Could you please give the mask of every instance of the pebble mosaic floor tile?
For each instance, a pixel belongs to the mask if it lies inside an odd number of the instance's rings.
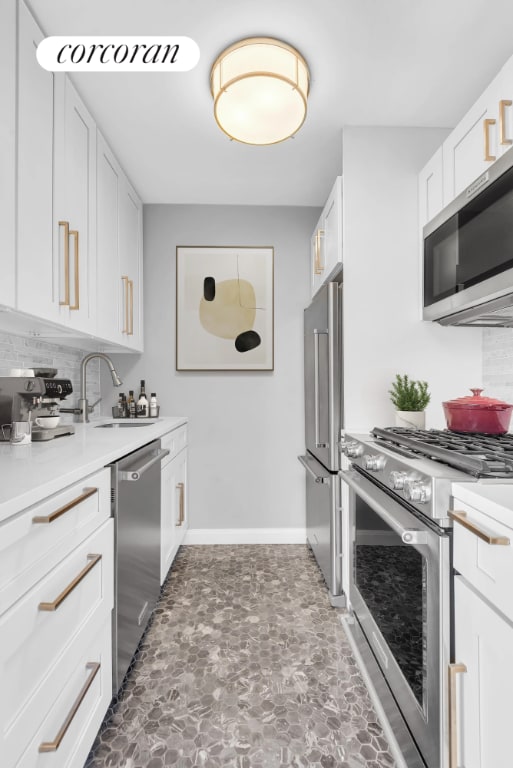
[[[395,764],[339,620],[338,611],[330,606],[322,577],[309,548],[299,545],[182,546],[162,592],[161,599],[120,695],[108,713],[84,768],[321,768],[393,768]]]

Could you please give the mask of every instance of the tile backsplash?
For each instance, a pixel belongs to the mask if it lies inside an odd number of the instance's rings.
[[[513,403],[513,328],[494,328],[492,329],[484,329],[483,336],[483,376],[482,385],[485,390],[484,395],[501,399],[509,403]]]
[[[73,394],[63,402],[63,407],[73,407],[80,396],[80,363],[82,359],[88,352],[80,349],[42,341],[36,338],[18,336],[13,334],[0,331],[0,376],[9,375],[12,368],[28,368],[40,366],[48,366],[58,369],[58,377],[70,379],[73,387]],[[100,397],[100,379],[99,360],[91,360],[87,365],[87,395],[89,402],[93,402]]]

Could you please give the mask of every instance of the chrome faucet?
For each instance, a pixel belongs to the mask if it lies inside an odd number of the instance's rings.
[[[81,362],[81,388],[80,397],[77,408],[61,408],[60,411],[66,413],[72,413],[79,416],[79,421],[85,423],[89,422],[88,416],[92,413],[95,406],[101,401],[101,397],[90,406],[86,397],[86,367],[88,362],[94,358],[99,358],[105,360],[109,368],[114,386],[118,387],[123,383],[118,375],[110,358],[105,353],[90,353],[83,358]]]

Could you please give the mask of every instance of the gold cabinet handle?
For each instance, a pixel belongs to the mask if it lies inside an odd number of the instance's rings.
[[[448,698],[449,712],[449,768],[457,768],[457,716],[456,693],[456,675],[460,673],[467,673],[467,667],[462,663],[449,664],[448,670],[449,676]]]
[[[489,127],[496,124],[496,120],[488,118],[483,121],[484,141],[484,161],[496,161],[496,156],[490,154],[489,137]]]
[[[46,524],[52,522],[71,509],[81,503],[88,498],[98,492],[98,488],[94,487],[90,488],[86,488],[82,494],[73,500],[46,516],[36,516],[32,518],[32,523],[42,523]]]
[[[505,131],[505,111],[506,107],[511,107],[513,104],[512,100],[504,99],[499,101],[499,127],[500,145],[509,145],[513,144],[513,139],[509,138],[506,138]]]
[[[102,554],[89,554],[86,558],[90,561],[71,582],[66,587],[53,602],[40,602],[38,608],[42,611],[56,611],[63,602],[102,558]]]
[[[184,505],[184,484],[185,483],[181,482],[176,485],[176,488],[180,490],[179,513],[179,520],[176,526],[181,526],[183,523],[185,518]]]
[[[58,221],[59,227],[64,227],[64,286],[65,294],[64,301],[58,301],[61,306],[70,306],[70,286],[69,263],[69,237],[70,233],[68,221]]]
[[[324,230],[318,229],[316,233],[315,240],[315,253],[314,270],[315,274],[320,275],[324,271],[324,267],[321,263],[321,243],[320,245],[321,238],[324,234]]]
[[[127,275],[122,275],[121,278],[124,284],[124,326],[122,332],[128,334],[129,332],[129,279]]]
[[[133,316],[133,286],[134,284],[132,279],[128,281],[129,286],[130,300],[130,330],[128,331],[128,335],[133,335],[134,331]]]
[[[94,679],[100,668],[100,663],[96,662],[88,662],[85,668],[91,671],[85,683],[79,693],[72,707],[54,740],[50,742],[42,742],[39,747],[39,752],[55,752],[59,747],[65,735],[81,704],[94,680]]]
[[[80,291],[79,268],[79,232],[76,230],[70,230],[69,233],[74,239],[74,287],[75,303],[70,306],[70,310],[78,310],[80,307]]]
[[[469,520],[465,511],[456,511],[449,511],[448,514],[449,518],[456,522],[482,540],[491,545],[502,545],[506,546],[510,545],[510,538],[503,536],[495,536],[485,532]]]

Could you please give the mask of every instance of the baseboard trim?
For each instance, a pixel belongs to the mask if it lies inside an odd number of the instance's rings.
[[[233,544],[306,544],[306,528],[243,528],[241,529],[188,529],[183,542],[184,545]]]

